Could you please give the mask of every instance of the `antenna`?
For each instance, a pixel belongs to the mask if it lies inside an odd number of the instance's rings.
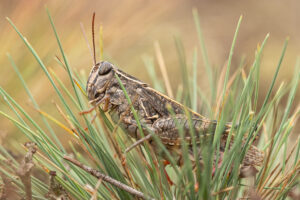
[[[93,49],[94,63],[95,66],[97,62],[96,63],[96,59],[95,44],[95,35],[94,37],[95,31],[94,27],[95,17],[95,12],[93,13],[92,22],[92,35]]]

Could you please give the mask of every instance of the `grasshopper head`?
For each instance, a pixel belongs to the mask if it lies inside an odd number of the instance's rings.
[[[98,63],[94,66],[93,67],[88,78],[86,90],[88,97],[89,101],[93,104],[95,104],[102,99],[105,95],[106,90],[110,82],[114,76],[114,66],[110,63],[106,61],[101,61],[103,62]]]

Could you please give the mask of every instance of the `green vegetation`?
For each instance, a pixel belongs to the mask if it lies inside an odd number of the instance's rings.
[[[203,64],[198,64],[196,47],[192,63],[188,63],[180,39],[176,37],[175,42],[181,68],[184,91],[178,90],[176,96],[178,100],[198,111],[209,114],[219,120],[215,136],[212,141],[204,141],[201,145],[201,151],[203,155],[203,168],[198,163],[194,172],[190,160],[186,159],[182,167],[177,166],[169,153],[156,136],[155,139],[161,149],[168,157],[172,164],[165,168],[175,185],[169,183],[164,172],[163,160],[160,156],[156,156],[147,143],[124,154],[125,149],[134,141],[116,125],[112,124],[109,117],[100,109],[85,115],[79,115],[80,111],[87,110],[89,106],[84,89],[87,77],[83,77],[73,70],[69,63],[49,12],[47,11],[61,53],[62,61],[57,63],[65,69],[72,86],[69,90],[55,73],[45,66],[38,54],[9,18],[8,20],[36,60],[54,88],[59,100],[56,104],[57,110],[57,116],[51,116],[41,110],[22,77],[11,56],[8,57],[34,107],[41,115],[34,117],[30,116],[6,90],[0,87],[0,93],[11,112],[0,111],[1,117],[10,120],[31,141],[36,143],[38,151],[34,156],[35,168],[40,168],[39,173],[46,174],[56,170],[56,176],[51,181],[60,184],[72,199],[133,199],[132,194],[95,177],[64,159],[64,155],[71,155],[82,164],[89,166],[143,193],[147,198],[162,199],[236,199],[240,197],[253,197],[257,195],[263,199],[285,199],[299,182],[299,173],[300,165],[299,156],[300,146],[299,139],[291,145],[288,139],[299,116],[299,107],[292,110],[293,101],[299,84],[300,74],[300,61],[296,61],[294,79],[289,84],[281,84],[277,90],[274,86],[287,47],[288,39],[284,44],[273,79],[262,105],[258,104],[259,81],[261,56],[269,35],[267,35],[255,53],[255,58],[248,73],[242,60],[239,67],[234,69],[231,62],[235,44],[242,18],[239,19],[229,54],[227,66],[223,72],[218,72],[210,66],[206,51],[197,12],[193,11],[195,23],[211,93],[207,95],[197,84],[197,68]],[[260,135],[258,147],[265,152],[265,160],[263,166],[259,168],[256,175],[246,178],[239,178],[239,167],[247,151],[259,133]],[[16,178],[15,170],[21,166],[9,152],[0,145],[0,171],[2,175],[12,180],[19,196],[24,196],[25,190],[21,180]],[[227,144],[221,165],[217,168],[212,176],[215,155],[218,164],[219,156],[219,150],[222,127],[228,121],[240,125],[230,133],[228,139],[234,138],[234,142],[231,148]],[[32,192],[34,199],[46,199],[45,194],[50,193],[48,184],[33,173],[32,178]],[[149,71],[157,88],[164,91],[165,87],[153,71],[154,65],[151,59],[144,58],[145,65]],[[70,142],[61,141],[58,136],[63,134],[70,135]],[[279,103],[287,95],[286,108],[279,107]],[[182,149],[184,157],[188,158],[187,147],[184,143]],[[55,132],[54,126],[61,127],[61,132]],[[37,118],[42,118],[41,124],[37,122]],[[193,140],[193,149],[198,148]],[[98,113],[97,119],[93,120],[95,113]],[[63,117],[65,121],[60,121],[58,117]],[[197,182],[199,188],[194,188]],[[193,73],[188,72],[190,67]],[[246,141],[244,146],[242,140]]]

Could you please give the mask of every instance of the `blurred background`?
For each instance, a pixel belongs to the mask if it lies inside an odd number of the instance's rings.
[[[92,13],[96,11],[96,46],[99,46],[99,26],[103,26],[104,52],[104,57],[120,67],[120,68],[146,82],[151,82],[146,70],[142,57],[146,56],[153,58],[158,76],[161,77],[155,55],[154,46],[155,40],[160,43],[161,48],[169,75],[173,91],[177,90],[180,74],[179,63],[174,38],[180,37],[186,52],[187,64],[191,67],[193,53],[195,46],[198,50],[199,84],[201,88],[206,88],[207,82],[192,13],[193,8],[198,9],[202,29],[210,63],[215,68],[222,68],[226,63],[239,16],[243,14],[243,19],[235,48],[232,65],[233,69],[238,67],[242,57],[245,57],[245,68],[249,70],[254,58],[254,54],[258,44],[262,42],[267,33],[271,34],[263,54],[261,73],[261,82],[260,97],[263,99],[271,81],[282,50],[284,41],[286,37],[290,38],[287,50],[276,86],[282,81],[288,81],[292,78],[295,63],[300,51],[300,2],[296,0],[288,0],[284,1],[276,0],[247,1],[189,0],[132,0],[124,1],[112,0],[108,1],[50,0],[39,1],[31,0],[22,1],[14,0],[0,0],[0,85],[34,116],[38,114],[32,107],[22,86],[11,66],[6,54],[10,53],[13,58],[42,109],[52,113],[57,113],[52,102],[56,100],[51,86],[32,55],[16,33],[9,24],[5,17],[10,18],[33,46],[48,68],[53,69],[68,86],[68,77],[54,59],[57,54],[61,57],[45,8],[47,6],[53,18],[65,52],[72,68],[77,70],[87,77],[93,63],[92,58],[80,27],[81,22],[84,26],[91,45],[91,23]],[[25,138],[9,121],[0,117],[0,145],[12,148]],[[1,98],[0,103],[0,110],[9,111]],[[299,103],[299,93],[298,91],[294,107]],[[296,137],[300,131],[294,130]],[[99,61],[99,50],[97,50],[97,56]]]

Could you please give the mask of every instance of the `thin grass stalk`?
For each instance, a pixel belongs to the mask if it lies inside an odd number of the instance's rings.
[[[260,57],[261,54],[269,35],[267,35],[264,40],[262,44],[262,49],[261,47],[254,62],[253,67],[250,72],[244,86],[243,90],[242,90],[240,98],[237,104],[236,104],[234,113],[235,113],[233,117],[232,124],[236,124],[237,118],[239,114],[239,110],[245,106],[244,104],[246,96],[246,94],[251,94],[248,92],[251,84],[251,79],[253,72],[255,69],[257,65],[258,60],[257,58]],[[233,160],[233,155],[235,155],[231,153],[229,154],[229,145],[232,138],[233,131],[234,133],[235,131],[237,136],[238,135],[239,135],[237,131],[240,131],[232,129],[229,133],[226,144],[224,155],[223,154],[224,159],[223,162],[225,166],[227,162],[227,160],[231,162],[228,163],[228,167],[221,170],[219,174],[218,173],[217,171],[216,176],[217,177],[222,173],[223,173],[227,174],[229,171],[231,163]],[[240,145],[240,140],[235,140],[231,152],[235,152],[234,148],[235,149],[238,149],[239,143]],[[222,188],[224,188],[226,179],[225,178],[222,180],[221,187]],[[232,155],[232,157],[227,157],[229,156],[227,155]],[[217,180],[218,180],[218,178],[214,179]],[[242,125],[241,123],[240,126]],[[223,170],[226,169],[225,171]]]
[[[214,138],[213,141],[213,151],[215,151],[217,157],[216,158],[215,173],[217,173],[218,169],[217,163],[219,162],[219,157],[220,143],[219,143],[223,127],[224,127],[225,122],[225,112],[223,111],[220,113],[218,110],[219,116],[219,122],[217,125]],[[222,102],[224,102],[225,98],[225,94],[228,80],[231,62],[232,56],[233,56],[233,52],[237,36],[241,22],[242,18],[242,16],[241,15],[238,21],[237,26],[233,39],[232,45],[230,50],[226,73],[225,77],[223,90],[222,95]]]
[[[59,78],[55,72],[50,68],[49,70],[52,75],[58,83],[59,85],[71,100],[75,106],[79,109],[80,109],[80,106],[79,105],[74,98],[70,92],[64,84],[60,78],[59,80]]]
[[[187,68],[186,57],[184,49],[182,42],[179,37],[175,37],[175,43],[179,60],[181,73],[183,86],[186,89],[184,90],[183,91],[183,97],[184,97],[183,101],[186,106],[191,107],[192,102],[191,93],[192,88],[189,83],[188,73]]]
[[[197,79],[197,71],[198,73],[197,66],[197,48],[194,49],[193,60],[193,74],[192,78],[193,76],[192,82],[193,82],[192,86],[193,84],[193,88],[192,97],[193,97],[192,104],[192,109],[195,111],[197,111],[197,92],[198,88]]]
[[[288,99],[286,108],[285,109],[284,115],[282,119],[282,121],[278,130],[275,136],[275,141],[276,143],[284,127],[285,123],[286,122],[292,106],[293,101],[295,97],[297,89],[299,84],[300,74],[300,59],[297,59],[295,67],[295,72],[296,72],[293,79],[292,84],[292,89],[290,91]]]
[[[199,17],[197,9],[193,9],[193,14],[196,30],[197,28],[198,37],[201,49],[202,58],[203,58],[206,71],[207,75],[208,75],[208,79],[210,87],[210,91],[212,91],[211,97],[210,100],[213,104],[214,103],[216,96],[216,92],[213,75],[212,68],[209,61],[206,48],[205,45],[204,37],[201,29]]]
[[[47,135],[41,128],[28,114],[17,102],[15,102],[13,98],[9,95],[0,87],[0,91],[1,95],[10,101],[13,105],[17,107],[17,108],[30,122],[34,127],[38,130],[42,137],[40,137],[40,140],[44,142],[49,149],[49,143],[52,147],[55,146],[55,145]],[[21,119],[22,123],[23,124],[19,123],[26,128],[29,129],[29,126],[25,123],[23,119],[22,120]],[[20,116],[10,103],[9,104],[14,112],[15,112],[18,117],[20,117]],[[36,134],[31,135],[35,137]],[[14,120],[12,121],[16,122],[18,121]],[[7,115],[5,114],[5,116],[9,116]],[[2,114],[4,114],[3,111]],[[11,117],[10,119],[12,119]]]
[[[149,75],[153,85],[153,88],[160,92],[165,93],[165,90],[163,84],[161,84],[161,82],[158,77],[155,71],[154,63],[153,62],[153,58],[152,58],[148,56],[142,56],[142,59],[144,63],[146,69]]]
[[[56,38],[57,42],[58,45],[64,61],[65,65],[66,66],[69,77],[70,80],[74,91],[77,98],[77,100],[81,109],[83,109],[83,106],[80,98],[75,84],[72,77],[73,77],[71,67],[70,69],[69,64],[65,54],[63,50],[63,48],[60,40],[58,36],[58,34],[54,25],[54,23],[51,16],[49,11],[47,7],[46,10],[46,11],[48,15],[52,28]]]
[[[27,40],[20,32],[17,28],[9,18],[7,18],[7,19],[11,25],[23,41],[41,67],[45,73],[47,77],[51,83],[59,97],[64,106],[67,110],[70,115],[76,120],[76,119],[72,111],[68,105],[65,101],[61,93],[54,82],[49,73],[46,67],[40,58],[37,53],[31,45]]]
[[[18,69],[18,68],[9,53],[7,55],[12,67],[14,67],[13,68],[21,82],[27,94],[31,100],[33,104],[36,109],[39,109],[39,107],[37,103],[31,93],[26,83]],[[41,117],[44,123],[49,131],[51,135],[54,139],[56,143],[59,147],[61,150],[65,152],[65,150],[63,146],[59,140],[54,132],[54,131],[50,125],[44,117],[44,116],[41,115]]]
[[[170,98],[174,99],[174,97],[171,86],[169,79],[168,73],[167,72],[166,67],[161,50],[160,46],[157,40],[154,44],[154,48],[155,48],[156,55],[159,65],[160,70],[163,77],[164,83],[165,84],[167,93]]]

